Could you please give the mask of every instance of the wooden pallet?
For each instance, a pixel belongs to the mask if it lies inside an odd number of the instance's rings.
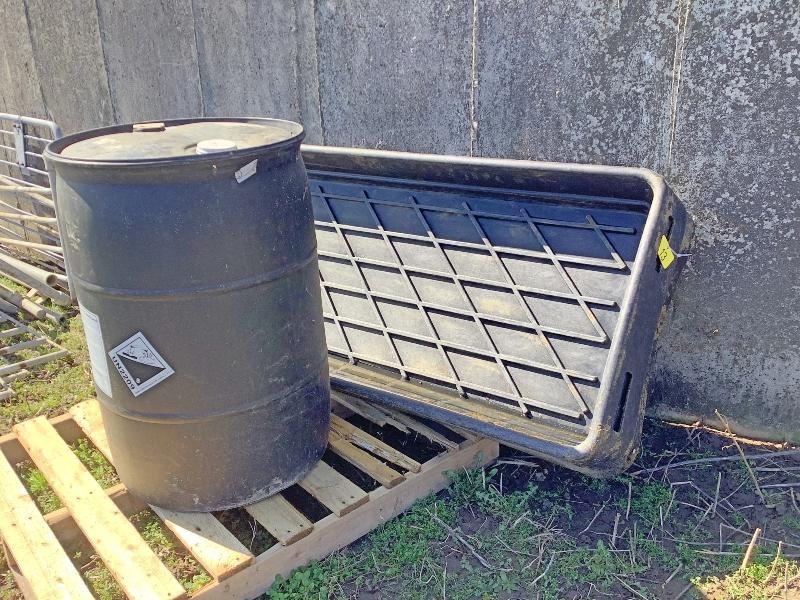
[[[214,580],[192,595],[192,599],[253,598],[268,589],[277,575],[287,576],[292,570],[342,548],[408,508],[414,501],[447,485],[446,471],[494,460],[498,453],[498,442],[459,431],[460,443],[411,417],[371,406],[359,400],[338,396],[345,411],[354,412],[380,426],[426,437],[442,446],[440,454],[421,464],[345,419],[333,413],[329,449],[382,485],[367,493],[335,468],[321,460],[299,485],[331,512],[315,523],[282,494],[243,508],[278,541],[275,545],[255,557],[215,516],[209,513],[181,513],[150,507]],[[67,445],[85,436],[113,463],[96,400],[75,405],[69,413],[49,420],[41,416],[16,425],[12,434],[0,437],[0,534],[10,567],[26,598],[92,598],[90,591],[64,547],[84,537],[129,598],[186,598],[185,590],[145,542],[128,518],[147,507],[121,484],[103,490]],[[29,459],[40,469],[64,507],[43,516],[15,472],[14,465]]]

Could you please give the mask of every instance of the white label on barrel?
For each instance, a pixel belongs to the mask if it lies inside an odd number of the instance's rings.
[[[134,396],[138,396],[156,385],[174,373],[174,371],[155,349],[140,331],[121,343],[108,353],[110,358],[123,380]]]
[[[79,303],[89,355],[93,378],[98,389],[109,397],[112,397],[111,385],[107,362],[105,355],[105,350],[99,317],[87,309]]]
[[[257,172],[257,159],[247,164],[240,169],[235,172],[235,178],[238,183],[242,183]]]

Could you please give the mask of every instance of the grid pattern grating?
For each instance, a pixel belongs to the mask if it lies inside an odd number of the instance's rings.
[[[498,401],[529,417],[538,412],[582,424],[590,419],[645,218],[644,212],[516,197],[508,198],[496,194],[441,191],[337,179],[312,175],[311,190],[317,231],[324,316],[329,350],[355,363],[361,362],[396,370],[399,376],[448,386],[463,397]]]

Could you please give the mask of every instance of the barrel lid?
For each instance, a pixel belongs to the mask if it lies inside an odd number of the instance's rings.
[[[255,120],[204,120],[174,123],[151,122],[134,124],[108,133],[98,129],[98,135],[82,138],[64,147],[58,154],[66,158],[96,161],[120,161],[148,159],[165,159],[244,150],[277,144],[298,136],[303,130],[299,124],[287,121],[259,119]]]

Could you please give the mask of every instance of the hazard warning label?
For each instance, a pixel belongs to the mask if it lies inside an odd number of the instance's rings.
[[[138,396],[172,375],[174,371],[141,332],[137,332],[107,353],[123,380],[134,396]]]

